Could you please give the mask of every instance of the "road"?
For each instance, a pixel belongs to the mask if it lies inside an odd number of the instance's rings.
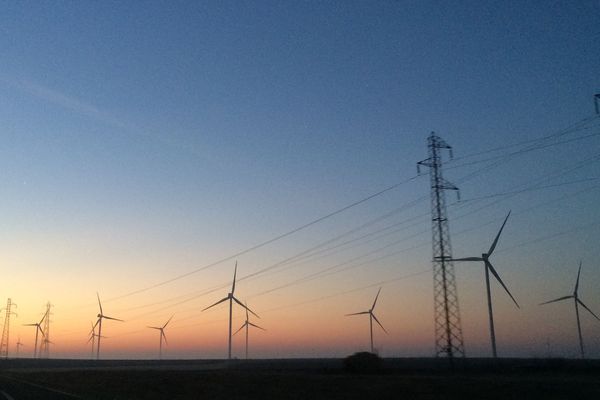
[[[0,400],[20,400],[37,399],[60,400],[82,399],[82,397],[67,393],[47,387],[28,382],[5,375],[0,375]]]

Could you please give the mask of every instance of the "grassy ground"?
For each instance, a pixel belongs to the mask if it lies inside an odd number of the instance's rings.
[[[11,376],[78,395],[86,399],[240,399],[366,399],[469,399],[600,399],[600,377],[597,371],[586,372],[578,371],[480,372],[474,371],[453,373],[449,372],[428,372],[386,371],[380,374],[351,374],[338,370],[318,370],[296,371],[237,369],[229,370],[212,371],[152,370],[85,370],[28,372],[24,371],[10,371]]]

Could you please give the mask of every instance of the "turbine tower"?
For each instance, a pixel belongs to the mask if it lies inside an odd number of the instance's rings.
[[[244,323],[234,334],[235,335],[244,328],[246,328],[245,337],[245,355],[246,361],[248,358],[248,349],[249,327],[251,326],[260,329],[264,331],[265,331],[265,329],[249,321],[249,315],[247,307],[247,303],[245,303],[246,313],[246,319]]]
[[[452,147],[433,132],[428,138],[429,157],[417,164],[417,169],[420,174],[420,166],[430,167],[430,174],[432,229],[434,308],[435,344],[436,357],[449,357],[451,364],[454,357],[464,357],[465,354],[454,269],[452,258],[450,235],[446,206],[445,190],[454,190],[458,192],[458,188],[443,178],[442,173],[442,162],[441,149],[448,149],[452,159]]]
[[[370,329],[370,339],[371,353],[375,353],[374,349],[373,338],[373,319],[379,325],[386,334],[388,333],[383,326],[376,317],[373,312],[377,302],[381,289],[380,287],[376,296],[372,306],[368,311],[359,312],[350,314],[346,314],[345,316],[350,316],[367,314],[369,315]]]
[[[155,329],[160,331],[159,340],[159,359],[162,360],[162,346],[163,338],[166,345],[167,344],[167,340],[166,336],[164,332],[165,327],[167,326],[173,317],[172,315],[162,327],[147,326],[149,327],[147,328]]]
[[[470,261],[483,262],[484,264],[486,284],[488,309],[490,332],[493,356],[495,359],[497,356],[496,341],[495,334],[492,305],[489,274],[491,272],[519,309],[520,307],[510,292],[489,260],[489,258],[492,254],[497,244],[503,229],[510,215],[510,211],[504,221],[499,231],[487,253],[483,253],[480,257],[470,257],[453,259],[453,261]]]
[[[5,309],[6,313],[4,325],[2,335],[0,342],[0,357],[8,358],[9,344],[10,322],[10,316],[12,315],[19,316],[10,309],[13,307],[17,307],[16,303],[12,303],[11,298],[8,298],[7,305]]]
[[[229,300],[229,332],[228,339],[229,337],[228,348],[228,359],[231,360],[232,338],[232,317],[233,303],[234,301],[254,315],[259,318],[260,318],[257,314],[247,307],[237,299],[234,295],[236,281],[237,265],[237,260],[235,264],[234,274],[231,292],[227,296],[215,303],[209,306],[202,310],[203,311],[207,310],[225,301]]]
[[[595,314],[581,301],[579,297],[578,292],[582,263],[580,260],[579,266],[576,283],[573,294],[545,302],[540,304],[541,305],[547,304],[560,301],[569,299],[573,299],[575,308],[577,324],[579,341],[581,357],[585,359],[584,346],[582,336],[580,321],[579,311],[578,306],[580,305],[590,313],[598,320],[600,321],[600,318]]]
[[[100,346],[102,335],[101,336],[102,328],[102,320],[104,319],[113,320],[121,322],[123,322],[123,320],[107,316],[103,314],[103,313],[102,307],[98,292],[97,294],[98,301],[99,307],[99,314],[97,315],[97,319],[96,323],[93,327],[94,329],[97,325],[98,327],[98,334],[96,337],[98,338],[97,343],[97,349],[96,358],[99,359],[100,351]]]

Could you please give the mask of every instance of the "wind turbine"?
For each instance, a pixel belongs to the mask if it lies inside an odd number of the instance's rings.
[[[542,305],[560,301],[570,299],[572,298],[574,301],[577,323],[581,357],[585,358],[584,352],[584,348],[581,329],[580,323],[580,319],[578,307],[580,305],[593,315],[596,319],[600,321],[600,318],[589,309],[579,298],[578,291],[582,263],[580,260],[578,272],[577,279],[574,291],[572,295],[565,296],[552,300],[539,304]]]
[[[368,314],[370,323],[370,337],[371,353],[374,353],[373,336],[373,321],[374,319],[386,334],[388,333],[383,326],[376,317],[373,312],[377,302],[381,289],[380,287],[376,296],[372,306],[368,311],[359,312],[350,314],[346,314],[345,316],[352,316],[357,315]]]
[[[90,337],[89,337],[87,342],[85,343],[90,343],[90,341],[92,345],[91,348],[91,357],[93,358],[95,346],[95,338],[98,337],[95,330],[96,326],[93,322],[89,322],[91,323],[91,329],[89,333]],[[102,337],[106,338],[105,336]]]
[[[228,359],[231,360],[232,336],[232,309],[234,301],[254,315],[259,318],[260,318],[257,314],[247,307],[237,299],[234,295],[236,281],[237,265],[237,260],[235,264],[234,274],[231,292],[227,296],[215,303],[209,306],[201,311],[204,311],[217,305],[228,300],[229,300],[229,331],[228,354]]]
[[[503,229],[510,215],[510,210],[500,229],[487,253],[483,253],[480,257],[472,257],[453,259],[449,261],[480,261],[484,262],[485,268],[485,273],[488,307],[491,342],[492,344],[493,357],[496,359],[497,355],[495,333],[493,315],[489,276],[490,271],[508,294],[518,308],[520,307],[494,268],[489,260],[489,258],[492,254],[497,244]]]
[[[246,329],[245,336],[245,340],[246,344],[245,353],[246,359],[248,359],[248,346],[249,328],[250,326],[263,330],[263,331],[267,330],[249,321],[249,315],[247,307],[247,305],[245,302],[246,314],[246,319],[244,323],[234,334],[235,335],[245,327]]]
[[[169,323],[173,317],[172,315],[162,327],[147,326],[149,327],[147,328],[155,329],[160,331],[159,340],[159,359],[163,360],[162,359],[162,344],[164,338],[165,344],[167,344],[166,334],[165,336],[164,331],[165,328]]]
[[[41,327],[42,322],[43,322],[46,317],[45,313],[41,320],[37,323],[25,324],[22,325],[25,326],[34,326],[36,327],[36,331],[34,349],[34,359],[37,358],[38,340],[38,335],[41,331],[42,337],[45,337],[44,331]]]
[[[98,338],[97,345],[97,359],[99,359],[100,349],[102,325],[102,320],[105,319],[118,321],[123,322],[123,320],[107,316],[103,314],[103,313],[102,307],[98,292],[97,294],[98,301],[100,313],[97,315],[97,319],[96,323],[93,327],[94,329],[97,325],[98,327],[98,335],[95,336]]]

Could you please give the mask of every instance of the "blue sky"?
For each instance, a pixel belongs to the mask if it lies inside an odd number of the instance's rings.
[[[43,276],[49,283],[38,283],[34,305],[54,296],[51,281],[67,274],[93,304],[96,289],[115,296],[191,270],[283,233],[415,174],[415,163],[426,157],[426,136],[434,129],[454,147],[456,157],[485,152],[469,161],[505,154],[512,149],[488,153],[489,149],[550,135],[593,115],[593,94],[600,92],[599,2],[438,2],[432,1],[220,2],[71,2],[10,2],[0,17],[0,46],[3,55],[0,70],[0,165],[3,175],[1,210],[6,267],[21,271],[0,290],[16,298],[35,297],[24,289],[23,281]],[[449,208],[453,218],[466,209],[473,213],[450,223],[453,232],[473,228],[473,233],[453,238],[456,253],[484,251],[509,208],[514,210],[503,244],[509,247],[599,221],[597,182],[600,170],[596,159],[570,171],[577,163],[598,154],[597,135],[514,157],[463,182],[464,177],[486,163],[448,169],[446,176],[461,186],[463,200],[517,190],[555,171],[569,172],[549,180],[546,184],[570,184],[514,196],[480,211],[468,201]],[[539,298],[570,287],[577,260],[583,257],[591,281],[586,291],[592,307],[600,311],[600,299],[593,290],[600,281],[595,240],[600,230],[594,225],[563,236],[564,242],[549,240],[504,252],[507,278],[517,292],[529,292],[543,272],[557,273],[538,289]],[[429,193],[425,177],[240,260],[251,272],[321,242]],[[377,272],[348,273],[334,282],[322,281],[323,290],[340,291],[396,276],[416,266],[427,267],[431,254],[428,245],[397,259],[387,260]],[[262,290],[379,246],[379,241],[339,253],[331,260],[282,274],[279,281],[263,280]],[[480,297],[481,276],[459,276],[459,292],[464,290],[467,315]],[[200,273],[190,285],[208,287],[230,276],[230,264],[222,264],[217,273]],[[598,121],[592,119],[564,137],[568,139],[598,132]],[[428,198],[404,214],[409,217],[428,212]],[[526,354],[525,338],[513,338],[513,354]],[[485,355],[486,341],[472,332],[474,346]],[[183,288],[176,286],[152,296],[168,299]],[[401,342],[389,340],[390,354],[403,354]],[[478,315],[464,317],[467,331],[480,322]],[[557,334],[562,354],[569,354],[568,340]],[[412,229],[427,231],[430,222],[426,218]],[[288,299],[289,304],[303,300],[301,291]],[[427,232],[409,246],[429,240]],[[586,327],[596,338],[599,327]],[[131,301],[146,304],[146,297]],[[600,341],[593,350],[600,356]]]

